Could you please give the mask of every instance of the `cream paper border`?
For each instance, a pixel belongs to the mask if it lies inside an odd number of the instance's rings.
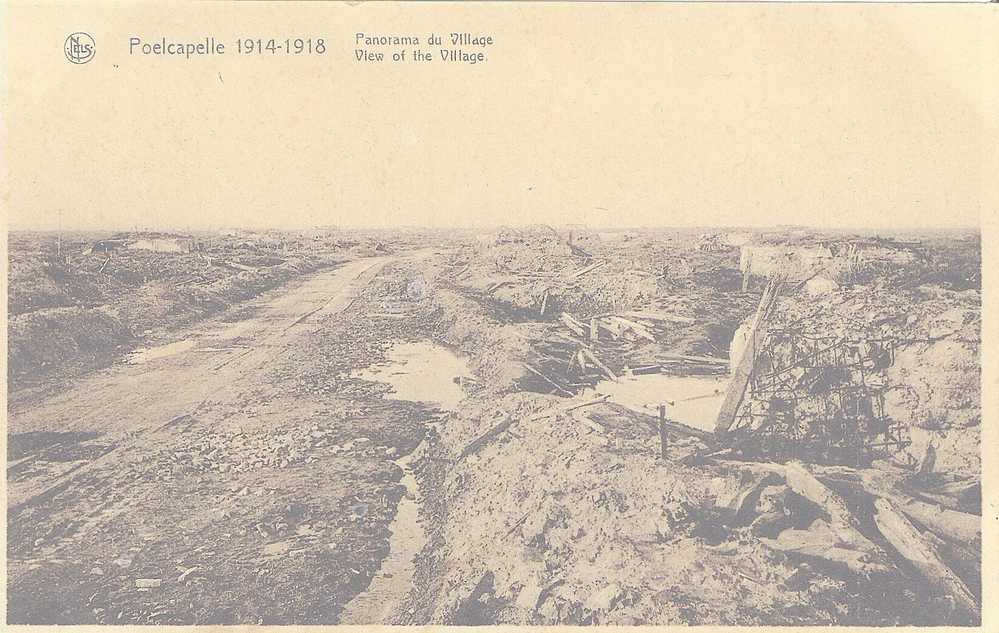
[[[324,29],[335,39],[360,28],[387,33],[415,26],[417,33],[430,28],[447,29],[457,22],[476,26],[484,31],[507,35],[517,29],[537,45],[516,50],[497,48],[496,54],[518,63],[485,65],[483,72],[515,73],[520,63],[545,63],[528,59],[546,48],[546,41],[627,30],[648,35],[643,26],[653,16],[703,10],[730,25],[733,38],[752,33],[757,21],[778,16],[790,37],[799,29],[813,29],[821,37],[821,17],[856,21],[860,48],[864,24],[884,19],[903,28],[926,28],[927,60],[969,41],[980,43],[980,75],[972,106],[981,119],[983,154],[961,156],[963,168],[980,176],[979,206],[983,249],[982,441],[983,461],[983,631],[999,631],[997,537],[999,502],[996,494],[999,394],[999,332],[996,241],[999,237],[999,123],[999,5],[938,6],[930,10],[921,5],[834,6],[826,5],[652,5],[645,3],[595,7],[587,3],[514,4],[509,2],[420,4],[378,3],[373,5],[277,3],[142,4],[13,2],[0,6],[5,31],[0,39],[3,83],[2,129],[5,161],[3,194],[4,232],[45,209],[29,207],[25,200],[37,203],[27,183],[38,163],[33,151],[51,151],[61,140],[50,138],[45,123],[66,116],[67,102],[26,103],[35,92],[26,86],[32,82],[62,83],[71,97],[81,86],[66,77],[60,36],[76,30],[94,30],[99,45],[97,67],[110,56],[111,43],[138,29],[146,33],[229,31],[231,25],[276,32],[274,24],[297,24],[323,10],[344,23]],[[100,161],[73,178],[71,172],[58,174],[67,191],[85,191],[88,178],[102,177]],[[553,81],[561,74],[627,72],[628,65],[595,62],[587,68],[559,67],[553,74]],[[452,90],[460,74],[441,72],[422,77],[435,90]],[[298,69],[286,62],[280,72],[302,81],[316,81],[315,67]],[[110,139],[100,155],[110,158],[133,142],[125,135]],[[162,81],[167,73],[175,81],[180,67],[161,65],[142,78],[149,82]],[[41,127],[25,129],[16,117],[31,107]],[[386,88],[385,78],[371,72],[370,83],[353,84],[356,89]],[[331,99],[329,112],[332,117],[351,104]],[[4,238],[3,302],[6,308],[7,242]],[[597,11],[603,18],[598,28],[588,23],[584,13]],[[615,114],[625,120],[629,115],[626,94]],[[703,630],[757,630],[761,627],[699,627]],[[566,627],[504,627],[500,629],[560,630]],[[872,56],[852,63],[878,65],[879,59]],[[100,627],[74,626],[53,630],[88,630]],[[515,155],[528,149],[516,146],[504,149]],[[431,626],[411,628],[435,632],[445,627]],[[274,128],[294,123],[279,117]],[[296,630],[317,630],[331,627],[295,627]],[[53,169],[64,169],[67,165],[53,160]],[[816,627],[779,627],[783,630],[802,630]],[[225,630],[261,629],[239,625]],[[83,103],[96,96],[83,94],[78,97]],[[373,631],[388,627],[350,627]],[[147,631],[153,627],[119,627]],[[780,48],[782,39],[767,43]],[[72,146],[72,139],[63,137],[61,142]],[[6,605],[6,584],[0,589]],[[25,140],[37,138],[36,148]],[[6,349],[6,326],[1,335]],[[6,433],[2,441],[6,460]],[[855,630],[881,630],[874,626]],[[639,50],[651,44],[637,43]],[[6,404],[6,380],[2,392]],[[530,212],[519,219],[531,220]]]

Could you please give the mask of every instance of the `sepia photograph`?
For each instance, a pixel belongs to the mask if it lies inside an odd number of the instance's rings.
[[[996,6],[605,3],[11,3],[2,9],[5,260],[6,622],[10,625],[118,625],[749,626],[982,627],[989,588],[994,488],[982,475],[991,467],[996,383],[982,378],[988,348],[988,244],[997,214],[984,194],[997,90]]]

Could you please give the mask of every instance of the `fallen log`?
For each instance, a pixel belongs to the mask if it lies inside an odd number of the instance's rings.
[[[981,587],[982,583],[980,551],[974,551],[952,542],[946,541],[927,531],[923,533],[924,537],[937,548],[938,553],[940,553],[944,562],[957,574],[975,597],[977,603],[981,603]]]
[[[914,497],[926,499],[952,509],[981,515],[981,482],[976,480],[966,480],[943,483],[932,486],[926,485],[918,481],[911,482],[908,492]]]
[[[858,521],[840,495],[818,480],[799,463],[791,462],[784,466],[785,477],[789,487],[798,494],[810,500],[824,510],[831,520],[831,525],[843,543],[855,549],[860,549],[870,552],[882,553],[879,547],[860,533]]]
[[[875,513],[874,518],[880,532],[902,557],[912,564],[929,585],[951,597],[959,608],[974,621],[980,619],[979,606],[973,595],[966,585],[943,561],[937,547],[931,539],[924,537],[895,505],[882,497],[875,501]]]
[[[620,324],[610,321],[605,318],[597,318],[595,320],[599,328],[602,328],[611,334],[612,338],[616,339],[625,334],[625,328]]]
[[[887,566],[871,559],[867,552],[845,547],[837,543],[838,533],[827,523],[818,519],[807,530],[791,529],[783,530],[776,539],[761,537],[760,541],[772,549],[800,557],[808,562],[840,572],[846,571],[866,577],[891,571]]]
[[[549,417],[554,415],[567,413],[583,407],[591,406],[605,402],[609,399],[609,395],[603,395],[596,398],[583,402],[579,402],[561,407],[555,407],[539,412],[533,414],[527,418],[530,421],[535,421]]]
[[[626,373],[630,375],[639,375],[656,374],[661,372],[661,365],[656,364],[654,365],[646,365],[638,367],[630,367],[626,368]]]
[[[742,476],[740,484],[732,491],[724,491],[715,499],[715,507],[727,510],[731,516],[731,520],[741,525],[748,525],[755,514],[757,504],[764,489],[770,486],[783,484],[783,477],[771,472],[766,473],[761,476],[745,471]]]
[[[505,285],[510,285],[514,283],[513,281],[509,280],[505,280],[491,284],[486,290],[486,293],[491,293]]]
[[[920,494],[906,486],[900,489],[881,473],[875,470],[866,470],[861,472],[858,482],[850,482],[851,487],[874,498],[883,497],[891,501],[907,516],[922,526],[942,537],[958,543],[965,543],[973,547],[981,548],[981,516],[953,509],[948,505],[936,503],[928,503],[917,498]]]
[[[981,547],[981,517],[966,513],[947,509],[940,506],[926,503],[899,495],[891,495],[891,500],[905,515],[921,524],[933,532],[959,543],[965,543],[977,547]]]
[[[972,479],[948,482],[933,486],[926,487],[926,491],[931,493],[955,496],[959,497],[980,488],[980,481]]]

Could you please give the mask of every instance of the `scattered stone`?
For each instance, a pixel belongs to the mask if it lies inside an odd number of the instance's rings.
[[[156,588],[160,587],[162,583],[162,579],[136,579],[134,584],[137,589],[147,589]]]

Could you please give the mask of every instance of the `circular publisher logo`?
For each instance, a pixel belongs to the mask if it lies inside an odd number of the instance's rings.
[[[68,36],[64,44],[64,51],[66,56],[69,61],[75,64],[83,64],[89,62],[94,58],[96,51],[96,45],[93,37],[84,32],[77,32]]]

